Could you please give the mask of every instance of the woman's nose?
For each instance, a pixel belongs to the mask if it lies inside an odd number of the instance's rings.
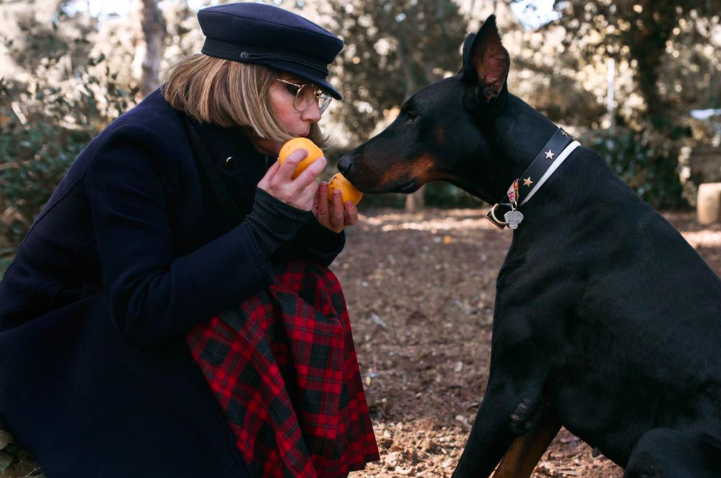
[[[317,101],[312,101],[304,111],[303,111],[301,116],[304,121],[316,122],[319,121],[322,115]]]

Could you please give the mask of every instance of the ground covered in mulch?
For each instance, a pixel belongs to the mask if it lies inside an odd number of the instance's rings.
[[[485,219],[483,210],[429,210],[414,214],[404,213],[397,210],[373,210],[365,213],[357,226],[349,229],[347,246],[332,267],[342,282],[349,308],[362,372],[382,457],[363,471],[351,474],[351,478],[379,477],[450,477],[458,460],[483,395],[488,374],[496,275],[510,244],[511,232],[497,230]],[[590,447],[563,429],[534,471],[533,478],[573,476],[588,478],[620,478],[623,471],[602,456],[593,458]],[[694,222],[692,213],[676,213],[665,215],[703,257],[717,274],[721,274],[721,226],[702,227]],[[12,477],[37,477],[35,464],[25,463],[4,475]]]
[[[484,218],[482,210],[428,210],[412,214],[391,210],[375,210],[363,215],[360,223],[349,230],[347,247],[332,267],[342,282],[350,311],[358,353],[382,459],[350,477],[447,477],[453,472],[481,401],[488,375],[496,275],[510,244],[511,232],[497,230]],[[563,429],[540,462],[532,477],[580,476],[587,478],[620,478],[623,471],[603,456],[593,458],[590,447]],[[703,227],[696,224],[692,213],[665,214],[717,273],[721,275],[721,226]]]

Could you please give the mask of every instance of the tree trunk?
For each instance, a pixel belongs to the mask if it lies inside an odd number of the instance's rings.
[[[406,196],[405,210],[409,212],[413,212],[425,208],[425,200],[424,196],[425,192],[425,184],[417,191],[413,193]]]
[[[133,63],[133,76],[139,85],[143,98],[149,94],[161,85],[159,72],[163,51],[163,41],[166,31],[165,21],[158,6],[158,0],[135,0],[135,11],[133,15],[136,25],[135,57]]]
[[[667,40],[671,37],[672,30],[678,24],[678,16],[676,12],[677,4],[669,4],[648,0],[644,2],[642,13],[638,15],[642,22],[642,26],[634,25],[630,31],[630,40],[629,47],[632,58],[637,59],[636,79],[647,106],[647,114],[653,124],[663,118],[674,119],[667,100],[661,96],[658,90],[659,67],[665,54]]]
[[[408,99],[418,88],[413,70],[409,60],[406,55],[405,48],[405,40],[404,35],[405,25],[404,21],[402,21],[399,30],[397,54],[404,74],[405,86],[404,101]],[[425,205],[425,186],[422,186],[419,190],[406,196],[405,210],[410,212],[422,209]]]

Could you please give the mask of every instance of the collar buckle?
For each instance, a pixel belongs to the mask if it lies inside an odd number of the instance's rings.
[[[503,204],[497,203],[487,212],[486,218],[494,225],[501,230],[502,230],[509,224],[506,222],[498,219],[495,214],[497,208]]]
[[[521,177],[523,181],[523,187],[519,188],[519,179],[515,179],[504,198],[490,209],[486,216],[495,226],[502,230],[507,226],[515,231],[523,219],[523,215],[516,209],[531,198],[544,182],[576,147],[579,143],[574,143],[570,149],[566,148],[572,143],[573,138],[561,128],[558,128]],[[505,220],[499,219],[496,214],[497,208],[502,205],[507,206],[511,209],[503,215]]]

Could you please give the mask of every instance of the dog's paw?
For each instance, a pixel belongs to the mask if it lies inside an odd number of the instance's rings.
[[[513,433],[517,435],[521,435],[527,433],[531,428],[539,409],[538,403],[528,398],[521,401],[521,402],[511,416],[511,420],[510,427]]]

